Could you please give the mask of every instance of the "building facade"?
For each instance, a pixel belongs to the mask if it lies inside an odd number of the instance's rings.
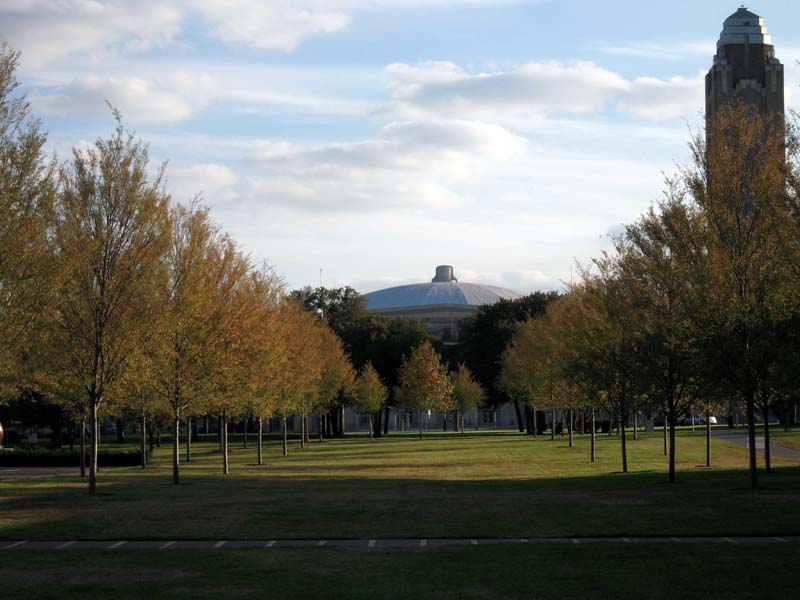
[[[706,120],[713,118],[722,106],[732,101],[739,100],[750,106],[757,107],[761,112],[783,116],[784,112],[784,65],[776,58],[774,48],[763,19],[743,6],[724,21],[712,67],[706,77]]]
[[[459,282],[455,275],[453,267],[449,265],[436,266],[435,276],[430,282],[393,287],[369,293],[365,295],[367,309],[391,317],[406,317],[420,320],[431,334],[446,343],[455,343],[458,335],[458,322],[463,319],[475,315],[482,305],[493,304],[502,299],[516,299],[523,296],[514,291],[498,287],[479,284]]]

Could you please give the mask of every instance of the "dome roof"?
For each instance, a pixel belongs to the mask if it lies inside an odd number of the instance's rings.
[[[495,303],[502,299],[514,299],[522,297],[522,294],[503,288],[478,284],[458,282],[454,276],[452,266],[438,266],[436,272],[436,277],[429,283],[411,284],[384,289],[366,294],[365,298],[368,310],[388,310],[417,307],[442,305],[447,306],[478,306]]]
[[[771,35],[769,35],[763,18],[748,10],[746,6],[742,5],[736,12],[731,15],[724,21],[723,28],[717,46],[719,48],[726,45],[733,44],[746,44],[744,43],[772,45]]]

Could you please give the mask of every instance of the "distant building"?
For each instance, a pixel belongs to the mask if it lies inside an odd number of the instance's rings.
[[[775,50],[762,17],[742,6],[724,21],[712,67],[706,77],[706,119],[712,118],[725,103],[740,99],[747,104],[758,108],[762,113],[780,115],[782,124],[784,111],[784,66],[775,56]]]
[[[455,276],[453,267],[448,265],[436,266],[435,276],[430,283],[423,283],[393,287],[365,294],[367,309],[392,317],[407,317],[421,320],[428,331],[446,343],[452,343],[457,340],[458,330],[458,321],[476,314],[481,306],[493,304],[502,299],[517,299],[523,295],[504,288],[472,283],[461,283]]]

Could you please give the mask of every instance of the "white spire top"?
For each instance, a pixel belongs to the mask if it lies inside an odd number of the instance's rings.
[[[742,5],[738,10],[724,21],[723,29],[720,36],[717,46],[719,48],[726,45],[735,44],[746,44],[744,43],[772,45],[772,41],[770,36],[764,23],[764,19],[749,10],[746,6]]]

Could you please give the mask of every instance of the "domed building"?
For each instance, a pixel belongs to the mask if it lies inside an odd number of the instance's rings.
[[[493,304],[502,299],[512,299],[521,298],[521,294],[508,289],[480,284],[459,282],[454,273],[453,267],[449,265],[441,265],[436,267],[435,277],[428,283],[422,283],[392,287],[366,294],[365,299],[368,310],[381,313],[391,317],[407,317],[421,320],[429,332],[446,342],[456,342],[458,332],[457,325],[458,321],[476,314],[482,305]]]

